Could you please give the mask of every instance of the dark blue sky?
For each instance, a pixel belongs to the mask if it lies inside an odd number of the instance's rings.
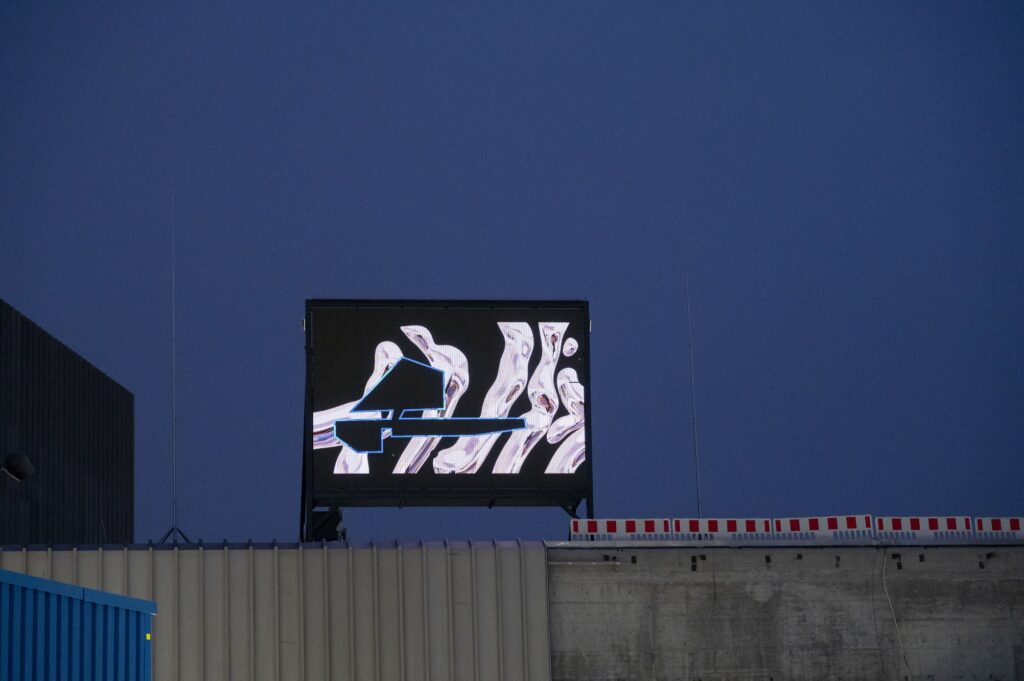
[[[303,310],[306,297],[587,298],[591,304],[593,454],[598,514],[606,517],[687,516],[695,512],[681,228],[688,232],[703,496],[705,515],[800,515],[838,512],[1020,514],[1024,509],[1024,6],[1019,3],[541,3],[499,7],[444,4],[285,6],[172,3],[101,8],[25,2],[0,7],[0,295],[136,394],[137,539],[158,538],[170,525],[170,230],[173,187],[177,229],[179,525],[195,539],[296,538],[303,398]],[[563,537],[568,527],[560,510],[353,510],[347,519],[355,538]]]

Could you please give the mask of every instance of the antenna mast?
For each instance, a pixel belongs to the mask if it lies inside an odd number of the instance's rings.
[[[171,410],[172,421],[171,444],[172,482],[172,524],[170,528],[162,537],[159,543],[166,543],[169,538],[173,544],[178,543],[178,536],[186,543],[192,543],[178,526],[177,517],[176,466],[176,262],[175,207],[174,160],[172,156],[171,209],[171,353],[172,375],[172,401]],[[174,146],[172,142],[172,154],[174,154]]]
[[[701,494],[700,485],[700,472],[698,446],[697,418],[695,397],[694,356],[692,326],[692,318],[690,300],[688,264],[687,266],[688,251],[685,218],[685,214],[682,222],[684,286],[687,320],[687,335],[689,358],[689,373],[690,385],[694,464],[695,476],[697,517],[702,518]]]

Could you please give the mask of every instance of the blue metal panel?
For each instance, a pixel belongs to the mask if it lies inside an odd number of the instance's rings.
[[[156,603],[93,590],[0,570],[0,678],[4,681],[101,681],[150,681],[152,647],[149,639]]]

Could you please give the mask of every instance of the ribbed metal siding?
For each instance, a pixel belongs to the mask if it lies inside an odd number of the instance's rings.
[[[134,415],[132,394],[0,299],[0,453],[16,450],[25,451],[37,470],[33,476],[20,484],[0,474],[0,544],[67,543],[131,543],[134,519]]]
[[[311,545],[282,547],[132,548],[83,550],[0,550],[0,567],[59,579],[157,601],[161,612],[154,624],[154,678],[160,681],[258,681],[353,680],[439,681],[443,680],[550,681],[546,549],[540,544],[462,542],[352,548]]]
[[[151,643],[147,638],[156,604],[0,570],[0,679],[7,681],[92,681],[149,681],[151,677]]]

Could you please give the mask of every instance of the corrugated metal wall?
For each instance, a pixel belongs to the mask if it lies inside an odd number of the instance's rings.
[[[550,661],[545,550],[542,544],[497,542],[339,548],[314,545],[281,547],[131,548],[84,550],[0,550],[0,567],[156,601],[160,612],[154,623],[154,678],[160,681],[237,680],[275,681],[354,680],[438,681],[443,680],[549,681]]]
[[[131,681],[149,681],[151,677],[151,659],[150,626],[155,607],[153,603],[0,570],[0,679],[11,681],[71,680],[76,681],[108,680]]]
[[[134,410],[132,394],[0,299],[0,456],[9,451],[23,451],[35,466],[35,474],[21,483],[0,474],[0,544],[65,543],[131,543],[134,519]]]

